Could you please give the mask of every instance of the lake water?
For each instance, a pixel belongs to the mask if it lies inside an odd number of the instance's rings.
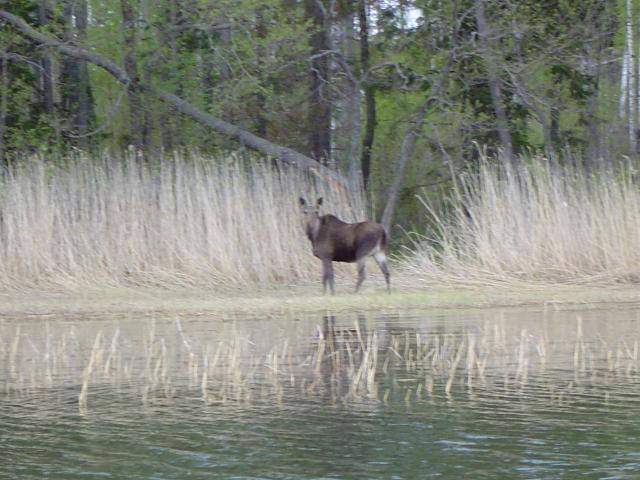
[[[423,311],[302,316],[290,315],[257,318],[209,317],[28,318],[0,320],[0,478],[79,478],[175,479],[192,478],[277,479],[346,478],[415,479],[419,478],[530,479],[585,478],[640,479],[640,309],[620,308],[596,310],[513,309],[435,312]]]

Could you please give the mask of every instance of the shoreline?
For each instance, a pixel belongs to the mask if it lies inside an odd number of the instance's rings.
[[[526,307],[535,307],[563,309],[577,306],[591,308],[609,304],[640,306],[640,286],[627,284],[617,285],[459,285],[410,287],[403,285],[395,286],[391,294],[387,294],[382,285],[371,285],[359,294],[352,293],[352,285],[339,285],[335,296],[323,295],[318,285],[309,285],[216,292],[202,287],[168,289],[147,287],[78,288],[71,290],[23,290],[16,292],[0,292],[0,318],[59,317],[96,317],[120,315],[263,315],[268,316],[286,313],[315,313],[329,310],[336,313],[371,310],[390,311],[419,309],[426,310]]]

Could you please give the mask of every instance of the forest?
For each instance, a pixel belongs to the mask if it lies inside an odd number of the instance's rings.
[[[79,183],[92,192],[100,178],[119,179],[160,198],[154,171],[176,189],[178,180],[206,189],[206,174],[231,179],[241,170],[250,175],[294,175],[311,175],[313,189],[335,197],[335,210],[347,215],[364,212],[394,232],[395,246],[411,243],[413,252],[442,267],[445,256],[472,258],[485,270],[490,263],[498,273],[528,274],[510,258],[479,257],[480,220],[503,212],[514,231],[494,231],[488,236],[501,245],[519,235],[533,246],[511,245],[528,266],[536,255],[549,256],[548,238],[559,243],[557,227],[575,233],[575,212],[544,211],[568,204],[584,211],[586,203],[606,216],[613,202],[623,210],[635,198],[640,100],[640,1],[634,0],[150,0],[1,0],[0,5],[0,160],[4,174],[0,206],[4,261],[0,275],[8,283],[30,271],[32,277],[79,268],[74,247],[62,248],[44,268],[37,254],[11,267],[16,258],[27,254],[18,236],[35,205],[43,205],[41,185],[53,184],[46,172],[81,171]],[[602,260],[603,243],[586,253],[562,245],[544,272],[554,278],[579,271],[597,275],[611,270],[611,255]],[[109,277],[148,270],[159,262],[130,252],[133,259],[112,265],[92,249],[95,266],[108,264]],[[48,222],[53,243],[64,219],[79,218],[99,201],[88,199],[88,208],[72,214],[50,213],[31,220],[36,230]],[[169,261],[162,264],[174,273],[188,264],[202,265],[202,259],[166,246]],[[588,229],[583,234],[612,240],[623,227],[603,222],[597,234]],[[531,224],[538,210],[540,222],[557,228],[537,238]],[[151,173],[134,181],[126,171],[138,168]],[[417,239],[402,232],[423,232],[427,226],[436,232]],[[73,192],[70,180],[59,180],[58,191]],[[464,242],[475,243],[475,253],[459,253]],[[523,207],[526,194],[542,209]],[[340,206],[341,190],[349,192],[348,207]],[[635,228],[628,216],[621,220],[627,233]],[[507,217],[522,210],[522,225]],[[492,185],[495,205],[488,205],[488,185]],[[615,270],[624,278],[635,278],[636,272]],[[629,232],[629,255],[638,236]],[[192,210],[194,225],[205,214]],[[425,252],[425,244],[438,246],[435,251]],[[263,277],[249,271],[244,278]],[[616,266],[631,260],[622,256]]]

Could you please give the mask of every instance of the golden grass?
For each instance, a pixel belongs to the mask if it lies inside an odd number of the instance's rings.
[[[79,156],[55,163],[29,158],[0,177],[0,286],[7,290],[27,287],[72,288],[78,286],[206,286],[219,289],[251,285],[287,284],[317,278],[318,268],[303,230],[298,201],[299,196],[324,197],[327,207],[347,221],[363,219],[362,200],[338,188],[330,188],[292,169],[281,167],[277,169],[267,162],[233,157],[213,160],[196,156],[175,158],[144,164],[131,158],[120,160],[106,157],[99,160]]]
[[[526,281],[553,283],[560,282],[632,283],[640,280],[640,187],[635,170],[628,164],[614,168],[575,166],[559,166],[542,158],[522,159],[515,165],[494,165],[483,159],[476,173],[460,177],[458,192],[452,200],[452,214],[442,218],[435,216],[437,228],[426,238],[418,239],[401,263],[401,270],[417,277],[471,283]]]

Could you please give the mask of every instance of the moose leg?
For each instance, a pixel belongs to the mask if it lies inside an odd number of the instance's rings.
[[[386,256],[384,252],[380,251],[374,254],[374,258],[385,278],[386,283],[387,287],[387,290],[390,294],[390,275],[386,260]]]
[[[359,289],[365,278],[365,267],[366,257],[362,257],[357,260],[357,275],[358,275],[356,287],[355,288],[355,289],[356,294],[359,290]]]
[[[323,293],[326,294],[327,289],[327,285],[329,286],[331,294],[334,294],[334,279],[333,268],[331,260],[323,260]]]

